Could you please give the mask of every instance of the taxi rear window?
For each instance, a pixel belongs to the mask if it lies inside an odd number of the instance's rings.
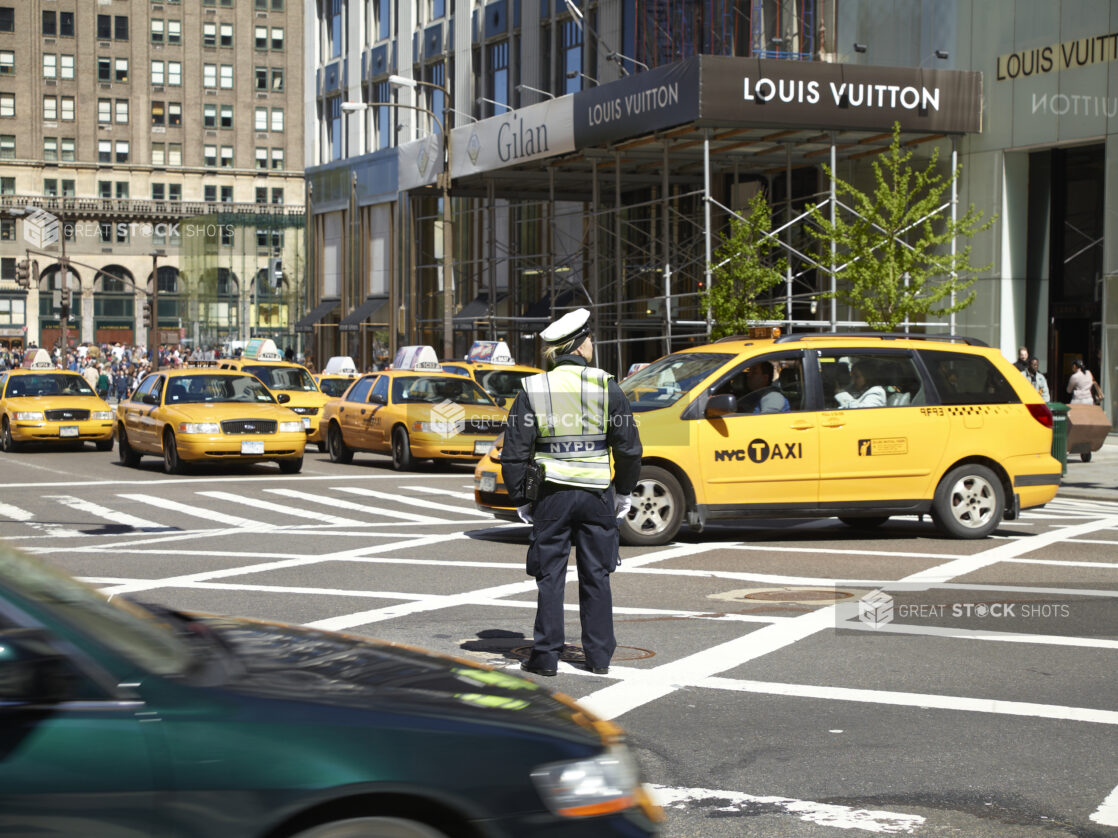
[[[285,366],[254,365],[250,366],[246,365],[243,369],[260,379],[268,387],[274,390],[317,391],[318,389],[309,373],[305,368],[293,366],[289,367]]]
[[[736,356],[728,353],[680,353],[663,357],[630,376],[619,384],[629,401],[631,409],[635,412],[659,409],[672,405]]]
[[[352,383],[354,379],[348,378],[322,378],[319,383],[319,387],[324,394],[335,397],[343,395]]]
[[[949,405],[972,404],[1008,404],[1019,403],[1020,399],[1010,383],[990,360],[980,355],[930,350],[919,350],[919,354],[930,373],[942,403]]]

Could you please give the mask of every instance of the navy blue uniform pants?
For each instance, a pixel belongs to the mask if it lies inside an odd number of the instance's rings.
[[[555,669],[564,644],[564,592],[571,545],[575,549],[583,648],[588,666],[596,668],[608,666],[616,647],[613,627],[610,576],[618,564],[618,525],[614,513],[614,493],[612,489],[600,492],[546,483],[533,507],[534,526],[526,564],[527,573],[537,580],[537,610],[534,628],[534,644],[529,663],[540,668]]]

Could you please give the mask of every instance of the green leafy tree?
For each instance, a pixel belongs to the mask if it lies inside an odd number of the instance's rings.
[[[745,333],[751,325],[759,321],[783,318],[783,305],[765,304],[757,301],[768,296],[771,289],[784,281],[785,259],[773,259],[773,252],[780,244],[769,235],[771,228],[771,211],[765,198],[759,191],[751,200],[747,215],[731,219],[729,235],[716,251],[710,286],[703,295],[703,302],[710,310],[713,321],[712,335],[716,338],[728,335]]]
[[[971,265],[969,238],[993,225],[996,217],[983,222],[983,213],[972,207],[953,222],[947,210],[939,208],[950,201],[950,183],[961,174],[961,164],[948,178],[938,171],[938,150],[934,150],[927,165],[920,171],[909,165],[913,153],[900,147],[900,124],[895,122],[891,147],[873,162],[874,188],[869,194],[836,177],[836,194],[853,212],[839,208],[833,225],[827,212],[817,206],[811,208],[812,223],[806,229],[815,240],[814,257],[824,268],[831,263],[831,241],[836,243],[837,288],[831,295],[858,311],[871,328],[889,332],[906,320],[924,320],[927,315],[944,315],[963,310],[975,300],[974,275],[991,267]],[[953,236],[961,240],[954,256],[949,250]]]

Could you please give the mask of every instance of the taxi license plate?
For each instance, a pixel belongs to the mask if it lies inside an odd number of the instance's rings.
[[[264,454],[264,441],[242,441],[241,446],[241,454]]]
[[[303,416],[302,421],[304,428],[309,430],[311,426],[311,419],[307,416]]]
[[[59,426],[59,437],[75,437],[79,436],[79,430],[78,426]]]
[[[481,474],[479,488],[482,493],[492,493],[496,491],[496,474],[491,472],[486,472]]]
[[[493,441],[475,441],[474,448],[474,454],[478,456],[482,456],[489,452],[493,445]]]

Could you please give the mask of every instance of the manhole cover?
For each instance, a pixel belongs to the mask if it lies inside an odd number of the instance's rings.
[[[742,589],[709,595],[709,598],[722,600],[782,603],[832,603],[859,597],[863,592],[840,589],[814,588],[770,587],[755,589]]]
[[[613,656],[611,662],[630,661],[646,659],[656,655],[653,651],[635,647],[617,646]],[[560,655],[560,660],[569,663],[576,664],[585,662],[585,653],[580,645],[565,644]],[[528,659],[533,647],[529,644],[512,649],[508,654],[515,659],[524,661]]]

